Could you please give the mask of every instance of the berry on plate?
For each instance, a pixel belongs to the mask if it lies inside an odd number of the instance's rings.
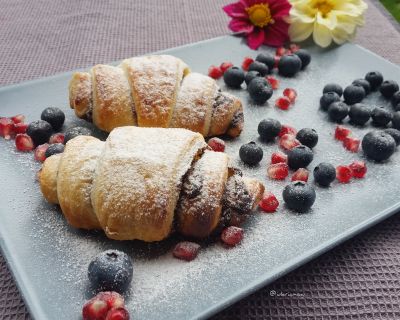
[[[247,86],[250,84],[251,80],[252,80],[257,77],[262,77],[260,73],[257,71],[248,71],[245,76],[245,82]]]
[[[398,129],[396,130],[400,130],[400,111],[397,111],[393,113],[392,124],[393,128]]]
[[[227,86],[233,88],[240,88],[242,83],[244,82],[245,76],[243,70],[237,67],[232,67],[225,71],[223,75],[223,77],[224,81]]]
[[[174,247],[173,252],[173,256],[176,258],[187,261],[191,261],[195,259],[197,256],[200,249],[200,245],[196,243],[187,241],[184,241],[180,242]]]
[[[260,136],[260,138],[264,141],[270,141],[272,140],[278,136],[280,132],[282,127],[281,123],[277,120],[270,118],[266,118],[268,119],[264,119],[259,123],[258,128],[258,132]]]
[[[396,111],[400,111],[400,91],[395,92],[391,99],[391,103],[393,107],[395,110]]]
[[[252,166],[257,164],[262,160],[263,156],[263,151],[254,141],[248,143],[241,146],[239,152],[240,159],[246,164]]]
[[[243,238],[244,234],[244,232],[242,228],[234,226],[229,226],[222,231],[221,235],[221,239],[226,245],[231,246],[235,246],[241,242]]]
[[[335,92],[326,92],[325,94],[324,92],[320,99],[320,106],[322,110],[327,111],[329,107],[332,103],[340,101],[340,99],[339,95]]]
[[[354,137],[346,137],[343,141],[343,145],[345,148],[346,149],[354,153],[357,153],[359,150],[360,144],[360,140]]]
[[[346,103],[339,101],[335,102],[333,102],[328,108],[328,115],[331,120],[335,122],[340,122],[346,118],[349,113],[350,108]]]
[[[49,107],[45,109],[44,109],[41,114],[41,120],[47,121],[52,127],[54,131],[58,131],[63,125],[65,120],[65,116],[64,112],[60,109],[55,107]]]
[[[223,62],[222,64],[221,62],[220,68],[223,73],[231,67],[233,67],[233,64],[230,62]]]
[[[311,60],[311,56],[309,52],[307,50],[303,49],[293,50],[291,48],[291,50],[294,54],[300,58],[302,64],[301,67],[302,71],[304,69],[310,64]]]
[[[221,139],[216,137],[212,137],[208,142],[209,148],[210,146],[212,150],[218,152],[224,152],[225,150],[225,142]]]
[[[279,140],[279,145],[282,149],[286,150],[290,150],[302,144],[297,140],[295,136],[291,134],[284,134]]]
[[[298,56],[294,54],[289,54],[291,55],[286,55],[282,56],[278,64],[278,70],[281,75],[287,77],[292,77],[296,75],[301,69],[302,68],[302,64],[301,60]]]
[[[397,146],[400,145],[400,131],[396,129],[392,128],[387,128],[382,131],[392,136],[395,141]]]
[[[383,80],[383,75],[378,71],[371,71],[366,74],[365,79],[370,83],[371,89],[372,90],[376,90],[382,84]]]
[[[287,164],[285,163],[278,163],[274,164],[268,165],[267,172],[268,177],[274,180],[285,180],[289,173],[289,168]]]
[[[389,134],[382,131],[373,131],[368,133],[363,137],[362,142],[362,147],[363,151],[367,157],[376,161],[383,161],[389,159],[394,152],[396,147],[396,143],[393,137]]]
[[[302,181],[295,181],[286,186],[283,191],[282,195],[287,207],[295,211],[300,212],[304,212],[310,209],[314,203],[316,199],[316,192],[312,186]]]
[[[115,309],[124,308],[124,301],[123,297],[116,292],[99,292],[97,295],[85,303],[82,310],[82,316],[83,320],[100,320],[111,319],[107,318],[110,311]],[[129,320],[129,313],[127,318],[111,318],[112,320],[116,319],[121,320]]]
[[[381,85],[379,89],[381,94],[385,97],[387,98],[391,98],[394,94],[395,92],[399,91],[399,87],[398,83],[393,80],[385,80]]]
[[[245,57],[242,63],[242,68],[244,71],[248,71],[249,67],[254,61],[251,57]]]
[[[258,71],[263,77],[267,75],[269,73],[269,69],[267,65],[258,61],[253,61],[249,66],[248,71]]]
[[[368,95],[370,93],[371,89],[370,83],[367,80],[363,79],[357,79],[352,82],[352,85],[359,86],[363,87],[364,90],[366,95]]]
[[[336,169],[336,177],[339,182],[344,183],[348,183],[351,179],[353,175],[351,170],[349,166],[347,166],[339,165]]]
[[[42,120],[36,120],[38,121],[31,122],[28,126],[26,132],[32,139],[35,145],[37,146],[48,142],[50,137],[53,133],[53,129],[51,125],[46,121]]]
[[[346,137],[347,137],[351,134],[351,130],[343,126],[339,125],[337,125],[335,131],[335,139],[340,141],[344,141]]]
[[[343,89],[339,84],[333,83],[328,83],[330,84],[326,84],[323,89],[323,94],[330,92],[334,92],[340,97],[341,97],[343,93]]]
[[[47,150],[45,152],[45,158],[47,158],[55,154],[63,153],[64,151],[64,144],[60,143],[56,143],[48,146]]]
[[[268,81],[271,86],[273,90],[275,90],[279,88],[279,80],[274,77],[275,76],[268,75],[267,77],[266,75],[266,80]]]
[[[356,103],[350,107],[349,116],[352,123],[361,126],[368,122],[371,116],[371,112],[370,107],[366,105],[361,103]]]
[[[129,320],[129,313],[125,307],[120,307],[118,308],[113,308],[110,310],[109,310],[105,319],[106,320]]]
[[[40,145],[35,148],[34,157],[36,161],[43,162],[46,160],[46,152],[49,146],[49,144],[45,143],[41,145]]]
[[[321,163],[315,167],[313,173],[315,182],[321,186],[326,187],[327,187],[335,180],[336,176],[336,171],[335,167],[331,164],[329,163],[323,162]]]
[[[257,104],[263,104],[272,97],[273,93],[273,90],[268,81],[264,78],[260,77],[257,77],[252,80],[251,80],[247,89],[249,93],[252,100]]]
[[[361,102],[365,97],[366,93],[364,89],[361,85],[350,85],[345,88],[343,94],[344,99],[346,103],[346,104],[350,105]]]
[[[381,106],[382,107],[377,107],[372,110],[371,115],[373,122],[374,125],[377,126],[382,127],[386,127],[392,119],[393,117],[392,113],[388,110]]]
[[[21,122],[19,123],[15,123],[14,126],[14,130],[15,134],[23,133],[27,133],[26,132],[28,125],[28,124]]]
[[[82,135],[86,136],[90,136],[92,135],[92,131],[88,128],[84,127],[80,127],[79,126],[75,127],[72,127],[67,129],[64,135],[64,142],[65,144],[70,140],[78,136]]]
[[[9,139],[15,134],[15,125],[13,121],[9,118],[7,118],[3,117],[5,118],[0,118],[0,136],[1,136],[8,140]]]
[[[52,135],[49,140],[49,144],[60,143],[64,143],[64,134],[62,133],[56,133]]]
[[[265,192],[262,199],[259,204],[259,206],[264,212],[271,213],[275,212],[276,210],[279,206],[279,202],[275,196],[275,195],[270,192]]]
[[[303,168],[299,168],[292,176],[291,181],[302,181],[307,182],[309,177],[309,171],[307,169]]]
[[[214,79],[218,79],[222,77],[223,73],[220,67],[218,67],[214,65],[213,65],[208,68],[208,76]]]
[[[255,60],[264,64],[268,67],[269,71],[271,71],[274,67],[275,59],[274,61],[274,56],[268,53],[262,53],[258,54]]]
[[[312,149],[313,148],[317,145],[318,141],[318,135],[315,129],[307,128],[303,128],[297,133],[296,137],[301,143],[302,144]]]
[[[278,152],[280,151],[272,153],[271,158],[271,164],[282,163],[287,163],[287,155],[282,152]]]
[[[312,150],[308,147],[303,145],[299,145],[291,149],[288,153],[288,165],[291,169],[296,170],[300,168],[306,168],[312,161],[314,156]]]
[[[279,137],[281,137],[286,134],[296,135],[297,134],[297,130],[293,127],[288,125],[282,125],[281,127],[281,131],[279,133]]]
[[[26,152],[31,151],[34,149],[34,145],[33,141],[30,136],[29,136],[26,134],[17,134],[15,140],[16,148],[19,152],[20,151]]]
[[[284,88],[283,95],[289,99],[292,104],[296,102],[295,101],[297,97],[297,93],[295,89],[291,88],[286,88],[285,90]]]
[[[275,106],[282,110],[288,110],[291,104],[291,102],[289,98],[285,96],[284,97],[280,97],[276,99],[275,104]]]
[[[133,274],[133,270],[132,261],[126,253],[116,250],[106,250],[95,257],[90,263],[88,269],[88,275],[91,285],[95,288],[99,288],[105,290],[111,290],[121,292],[125,291],[130,285]]]
[[[23,123],[25,120],[25,116],[22,114],[18,114],[16,115],[11,117],[11,120],[15,123],[13,124]]]
[[[362,178],[364,177],[367,171],[367,168],[365,162],[361,161],[355,161],[349,165],[349,169],[350,168],[352,173],[352,177],[361,179]]]
[[[283,47],[278,47],[276,50],[275,54],[276,56],[280,56],[280,57],[286,54],[287,53],[287,49]]]

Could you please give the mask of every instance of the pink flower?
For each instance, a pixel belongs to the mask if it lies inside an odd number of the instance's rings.
[[[237,2],[228,5],[222,8],[232,19],[229,24],[229,27],[232,31],[242,33],[247,37],[248,46],[255,50],[263,44],[276,47],[281,46],[289,39],[288,34],[289,23],[285,20],[288,16],[292,5],[286,0],[240,0]]]

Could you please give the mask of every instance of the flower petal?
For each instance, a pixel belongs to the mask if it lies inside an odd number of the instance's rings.
[[[332,40],[331,32],[325,25],[319,24],[316,22],[314,23],[314,27],[313,38],[315,43],[324,48],[328,47],[331,44]]]
[[[245,7],[241,2],[237,2],[235,3],[234,3],[224,6],[223,9],[227,15],[233,18],[248,18],[248,15],[245,9]]]
[[[265,34],[264,29],[259,28],[255,28],[253,32],[247,35],[247,43],[250,48],[255,50],[259,48],[263,43],[265,38]]]
[[[289,38],[288,33],[289,25],[283,20],[276,20],[274,24],[268,26],[268,27],[265,31],[265,35],[264,44],[265,44],[269,46],[278,47],[283,45]]]
[[[332,30],[336,28],[337,24],[337,18],[335,13],[333,12],[328,13],[325,18],[321,13],[322,12],[318,12],[316,22],[318,24],[324,25],[326,27],[330,30]]]
[[[314,23],[308,23],[294,22],[290,25],[289,32],[290,40],[294,42],[300,42],[305,40],[312,34],[314,27]]]
[[[228,27],[233,31],[236,32],[242,32],[247,34],[252,32],[254,30],[254,26],[247,20],[241,19],[232,19],[229,23]]]

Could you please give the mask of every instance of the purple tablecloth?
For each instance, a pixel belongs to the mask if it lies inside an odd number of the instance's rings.
[[[192,1],[184,0],[135,0],[101,0],[38,0],[34,1],[12,0],[0,0],[0,86],[49,75],[98,63],[104,63],[136,55],[176,46],[221,35],[227,34],[227,18],[220,8],[231,1],[213,0]],[[400,319],[400,217],[398,214],[262,289],[217,315],[214,319],[287,319],[291,318],[380,319]],[[358,34],[356,42],[395,63],[400,64],[400,35],[396,25],[383,11],[379,4],[373,4],[368,0],[370,7],[367,14],[367,24]],[[3,258],[0,255],[0,319],[29,319],[27,311]]]

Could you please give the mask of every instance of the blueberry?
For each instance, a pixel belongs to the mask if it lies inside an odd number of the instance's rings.
[[[387,128],[382,131],[392,136],[395,141],[397,146],[400,145],[400,131],[396,129],[392,128]]]
[[[391,112],[383,107],[377,107],[373,109],[371,115],[373,122],[373,124],[380,127],[384,127],[388,125],[388,124],[392,119],[393,116]]]
[[[340,101],[332,103],[329,107],[328,109],[328,113],[329,117],[332,121],[338,122],[341,122],[349,113],[349,106],[345,103]]]
[[[288,152],[288,165],[291,169],[296,170],[300,168],[306,168],[312,161],[314,156],[312,151],[309,147],[302,145],[300,145],[295,147]]]
[[[303,49],[298,49],[294,54],[299,57],[302,63],[301,69],[304,69],[310,64],[311,60],[311,56],[309,52],[307,50]]]
[[[89,129],[85,127],[81,127],[77,126],[79,127],[72,127],[67,129],[64,136],[64,144],[65,144],[70,140],[78,136],[82,135],[86,136],[90,136],[92,135],[92,131]]]
[[[392,80],[386,80],[381,84],[380,89],[379,89],[382,95],[387,98],[391,98],[398,90],[399,92],[399,87],[398,83]]]
[[[245,76],[244,71],[241,69],[237,67],[232,67],[225,71],[225,72],[223,76],[224,81],[227,86],[229,87],[236,88],[240,88],[241,84],[244,82]]]
[[[352,82],[352,85],[359,86],[363,87],[364,90],[366,95],[368,95],[370,93],[371,89],[370,83],[367,80],[363,79],[357,79]]]
[[[323,94],[320,99],[320,106],[323,110],[327,111],[329,106],[334,102],[336,102],[340,101],[340,96],[335,92],[327,92]]]
[[[269,118],[261,121],[258,126],[258,132],[262,140],[266,141],[270,141],[277,137],[282,127],[280,122],[279,121],[274,119]]]
[[[350,85],[345,88],[343,94],[344,99],[346,103],[350,105],[361,102],[365,97],[366,95],[365,91],[363,87],[358,85]]]
[[[381,73],[377,71],[371,71],[366,74],[365,79],[370,83],[371,89],[371,90],[375,90],[381,85],[383,81],[383,77]]]
[[[267,65],[263,63],[258,61],[254,61],[254,62],[250,64],[248,71],[258,71],[262,76],[266,76],[269,72],[269,69]]]
[[[349,115],[351,122],[357,125],[361,125],[361,126],[368,122],[371,116],[371,112],[370,108],[366,105],[361,103],[356,103],[350,107]]]
[[[264,64],[268,67],[269,71],[273,71],[272,70],[274,67],[275,61],[274,56],[268,53],[260,53],[255,59],[255,60]]]
[[[32,139],[35,145],[37,146],[48,142],[49,139],[53,132],[53,128],[52,127],[47,121],[42,120],[38,120],[30,123],[27,128],[26,132]]]
[[[255,70],[251,71],[250,71],[246,73],[245,78],[245,82],[247,86],[248,86],[251,81],[252,80],[257,77],[262,77],[260,73],[257,71],[253,71]]]
[[[394,93],[392,97],[391,102],[392,105],[395,110],[396,111],[400,111],[400,91],[398,91]]]
[[[250,81],[248,88],[248,91],[253,101],[257,104],[263,104],[269,99],[272,97],[273,91],[268,81],[264,78],[259,78],[257,77]]]
[[[329,163],[323,162],[314,168],[314,169],[313,173],[315,182],[319,184],[320,186],[327,187],[336,179],[336,171],[335,167],[331,164]]]
[[[116,291],[122,293],[128,288],[131,282],[133,274],[133,270],[132,261],[126,253],[116,250],[107,250],[96,256],[90,263],[88,269],[88,277],[93,287],[105,291]]]
[[[296,55],[293,54],[289,55],[285,55],[280,58],[278,65],[278,70],[281,75],[288,77],[292,77],[301,70],[302,64],[301,59]]]
[[[65,115],[64,113],[61,109],[54,107],[50,107],[45,109],[44,109],[41,114],[41,119],[47,121],[52,127],[54,131],[56,131],[60,129],[64,123],[65,119]]]
[[[301,144],[306,146],[312,149],[313,148],[317,145],[318,141],[318,135],[315,129],[307,128],[303,128],[297,133],[296,137],[301,143]]]
[[[316,192],[312,186],[302,181],[295,181],[286,186],[283,191],[282,195],[287,207],[298,212],[304,212],[311,208],[315,201],[316,197]]]
[[[400,130],[400,111],[397,111],[393,113],[392,124],[392,126],[396,129]]]
[[[54,144],[50,144],[45,153],[45,157],[47,158],[55,154],[62,153],[63,153],[64,149],[64,144],[60,143],[56,143]]]
[[[377,161],[383,161],[388,159],[394,152],[396,147],[396,143],[393,137],[389,134],[382,131],[373,131],[368,133],[363,137],[362,144],[362,148],[367,157]]]
[[[336,92],[339,97],[341,97],[343,93],[343,89],[342,88],[339,84],[334,83],[330,83],[324,86],[323,91],[324,94],[330,92]]]
[[[254,142],[250,142],[241,146],[239,151],[239,155],[242,161],[247,164],[252,166],[257,164],[262,160],[263,156],[263,152],[261,148]]]

